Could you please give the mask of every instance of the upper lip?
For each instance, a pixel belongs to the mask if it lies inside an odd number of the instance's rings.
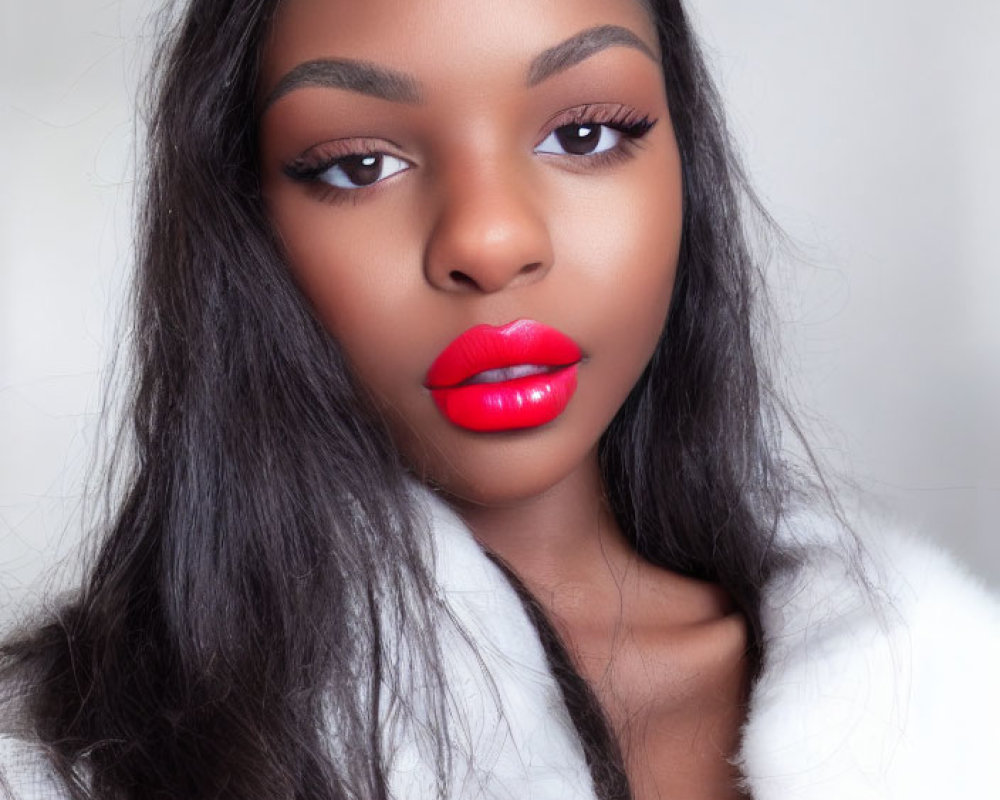
[[[457,337],[442,351],[431,365],[426,376],[426,386],[432,389],[454,387],[484,371],[520,365],[568,366],[579,361],[583,357],[580,348],[570,337],[555,329],[534,320],[521,319],[499,327],[483,324],[468,329]]]

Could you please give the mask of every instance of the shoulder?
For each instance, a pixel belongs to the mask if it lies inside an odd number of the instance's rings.
[[[834,519],[809,511],[789,517],[780,536],[801,556],[798,565],[777,576],[766,588],[762,606],[766,653],[763,671],[754,689],[741,752],[741,765],[756,800],[809,800],[848,796],[855,798],[930,798],[981,794],[990,777],[996,748],[993,730],[1000,707],[1000,600],[944,553],[926,542],[873,521],[860,526],[857,539]]]

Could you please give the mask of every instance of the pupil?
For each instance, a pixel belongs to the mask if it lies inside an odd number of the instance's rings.
[[[592,152],[599,142],[601,130],[601,125],[567,125],[559,128],[556,133],[557,139],[564,150],[568,153],[576,155],[584,155]]]
[[[344,159],[340,166],[344,173],[353,184],[360,186],[370,185],[380,178],[382,170],[382,156],[378,154],[368,154],[370,155],[351,156]]]

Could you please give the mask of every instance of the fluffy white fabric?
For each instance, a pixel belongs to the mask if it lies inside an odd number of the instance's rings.
[[[417,490],[424,495],[436,574],[448,614],[437,621],[448,687],[449,741],[452,759],[449,796],[455,800],[526,800],[586,800],[594,796],[581,745],[564,706],[559,687],[548,669],[544,651],[516,593],[496,566],[484,555],[467,528],[448,507],[423,490]],[[426,704],[412,701],[423,694],[418,687],[405,688],[409,715],[397,714],[384,731],[385,752],[397,754],[391,765],[390,784],[395,798],[417,800],[435,797],[435,760],[418,733],[430,722]]]
[[[908,799],[999,796],[992,761],[1000,754],[1000,739],[996,732],[1000,703],[1000,602],[945,555],[923,542],[892,531],[863,532],[864,553],[852,558],[840,527],[827,520],[804,514],[787,522],[785,538],[802,543],[806,557],[803,567],[774,581],[765,594],[766,659],[763,674],[754,689],[739,762],[755,800]],[[857,566],[861,565],[873,591],[858,588]]]
[[[994,732],[1000,704],[1000,602],[935,548],[894,532],[865,537],[863,552],[834,522],[806,512],[789,518],[782,531],[783,543],[801,549],[802,565],[777,578],[766,588],[763,611],[767,646],[763,672],[754,689],[738,762],[754,800],[914,800],[997,796],[991,760],[1000,754],[1000,741]],[[443,503],[424,493],[436,573],[448,613],[441,621],[446,677],[452,689],[447,710],[454,743],[451,798],[502,800],[592,799],[594,794],[583,754],[532,626],[507,581],[479,549],[468,530]],[[383,707],[385,749],[392,754],[390,785],[398,800],[425,800],[435,795],[435,759],[420,731],[433,720],[421,696],[426,683],[416,675],[400,680],[400,689],[412,692],[404,712],[397,704]],[[20,741],[0,739],[0,757],[17,798],[36,800],[59,798],[35,749]],[[403,640],[397,664],[408,664]]]

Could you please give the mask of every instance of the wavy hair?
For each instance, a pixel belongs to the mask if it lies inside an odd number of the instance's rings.
[[[426,674],[440,677],[433,622],[434,591],[411,519],[404,467],[383,426],[368,412],[340,354],[291,279],[263,208],[257,163],[255,90],[260,52],[278,0],[191,0],[157,57],[135,283],[134,378],[130,423],[134,454],[124,497],[82,590],[46,623],[4,644],[4,675],[28,725],[73,798],[386,798],[378,712],[386,618],[420,642]],[[793,485],[776,452],[773,400],[762,367],[756,311],[762,277],[744,238],[743,210],[759,211],[732,154],[717,96],[679,1],[649,2],[657,21],[669,104],[683,165],[683,236],[672,306],[656,354],[600,442],[600,461],[610,506],[638,552],[655,564],[722,584],[748,619],[755,659],[761,655],[759,590],[784,557],[772,544],[774,530]],[[581,737],[601,797],[629,797],[622,761],[599,708],[536,604],[524,593]],[[449,755],[443,718],[436,746],[443,764]]]

